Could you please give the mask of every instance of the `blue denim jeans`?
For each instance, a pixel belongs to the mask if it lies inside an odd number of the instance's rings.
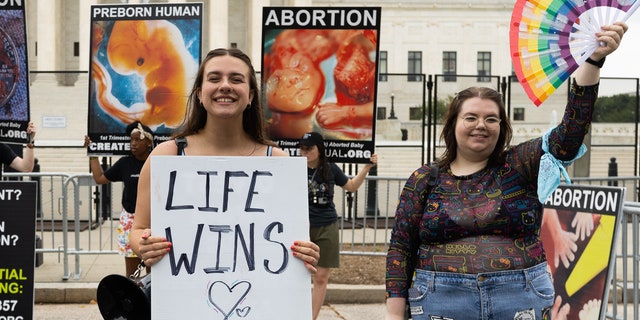
[[[554,296],[554,289],[551,276],[547,270],[547,262],[526,269],[474,274],[464,274],[416,270],[416,275],[413,287],[409,289],[409,302],[412,320],[460,320],[464,319],[503,320],[512,319],[517,320],[550,319]]]

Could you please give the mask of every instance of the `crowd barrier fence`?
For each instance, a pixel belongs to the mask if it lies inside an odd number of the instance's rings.
[[[99,190],[90,174],[72,174],[52,172],[37,172],[33,173],[3,173],[3,180],[28,180],[37,181],[39,191],[37,208],[36,237],[40,238],[41,246],[36,248],[36,255],[43,253],[57,253],[59,263],[63,264],[62,280],[77,279],[81,273],[80,260],[81,255],[105,255],[118,253],[114,230],[118,227],[118,211],[106,216],[99,213]],[[386,255],[398,197],[407,178],[368,176],[363,188],[356,192],[338,192],[334,200],[340,216],[340,230],[341,255]],[[616,275],[610,284],[610,307],[607,319],[638,319],[640,273],[639,269],[640,257],[640,203],[638,197],[640,177],[610,177],[606,178],[572,178],[574,184],[626,187],[626,193],[615,261]],[[114,184],[113,195],[121,193],[121,184]],[[619,305],[630,306],[633,314],[629,314],[629,308],[618,309]],[[117,203],[110,207],[119,209],[121,205]],[[119,197],[110,197],[115,202]],[[97,237],[97,241],[92,241],[92,237]],[[101,243],[97,248],[93,243]]]

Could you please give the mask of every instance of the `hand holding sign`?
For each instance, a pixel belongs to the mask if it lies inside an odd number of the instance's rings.
[[[184,316],[185,308],[194,314],[187,316],[194,319],[206,315],[210,318],[213,310],[221,316],[213,319],[230,319],[238,316],[247,319],[299,319],[301,308],[310,307],[309,272],[319,257],[316,244],[296,239],[308,239],[308,224],[305,172],[305,160],[301,158],[261,157],[192,157],[156,156],[151,158],[152,212],[152,237],[146,230],[140,242],[140,252],[146,263],[153,263],[152,282],[152,313],[170,319]],[[306,263],[292,262],[291,256],[301,259]],[[290,293],[295,292],[293,300],[291,294],[278,294],[279,291]]]

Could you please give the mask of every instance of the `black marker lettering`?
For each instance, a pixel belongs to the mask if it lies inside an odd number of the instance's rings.
[[[265,210],[260,208],[253,208],[251,207],[251,203],[253,199],[253,195],[259,193],[254,191],[255,189],[256,182],[257,178],[257,176],[272,176],[272,173],[267,171],[259,171],[257,170],[253,172],[252,179],[251,181],[245,206],[245,212],[265,212]]]
[[[198,171],[197,173],[200,175],[206,175],[205,194],[205,207],[198,207],[199,212],[200,211],[213,212],[218,212],[218,208],[214,207],[210,207],[209,199],[210,197],[210,176],[213,175],[217,175],[217,171]]]
[[[191,205],[173,206],[173,199],[175,184],[176,176],[177,172],[175,171],[171,171],[170,174],[169,186],[165,210],[169,211],[170,210],[176,210],[193,209],[193,206]]]
[[[271,240],[271,234],[274,228],[277,227],[277,232],[282,234],[283,230],[283,224],[279,222],[273,222],[267,226],[264,232],[263,236],[267,241],[278,244],[280,245],[283,251],[283,261],[279,269],[274,271],[269,268],[269,260],[265,259],[263,263],[266,271],[273,274],[279,274],[283,272],[286,268],[288,264],[288,259],[289,259],[287,247],[280,242],[275,241]]]
[[[224,194],[223,201],[223,212],[227,212],[228,203],[228,199],[229,193],[235,191],[229,187],[229,182],[231,177],[248,177],[248,176],[245,172],[241,171],[227,171],[225,174]]]
[[[229,233],[232,231],[229,225],[210,225],[208,229],[212,232],[218,233],[218,241],[216,251],[216,266],[213,268],[204,268],[204,272],[209,274],[210,273],[223,273],[229,271],[230,267],[220,267],[220,255],[222,240],[222,233]]]
[[[171,271],[172,271],[172,275],[176,276],[179,274],[181,265],[184,261],[185,268],[188,274],[193,274],[195,270],[195,266],[197,261],[199,245],[202,232],[204,224],[198,224],[198,226],[194,243],[191,259],[191,265],[185,253],[181,254],[177,264],[175,261],[174,248],[175,247],[171,246],[169,254]],[[171,232],[171,228],[167,227],[165,230],[166,237],[168,241],[173,243]]]
[[[236,265],[238,252],[238,241],[240,240],[246,261],[248,266],[248,270],[251,271],[255,270],[255,261],[254,238],[254,223],[250,223],[249,240],[249,249],[247,249],[247,245],[243,235],[242,228],[238,225],[236,225],[235,230],[236,232],[234,246],[234,256],[233,271],[237,270],[236,269]]]

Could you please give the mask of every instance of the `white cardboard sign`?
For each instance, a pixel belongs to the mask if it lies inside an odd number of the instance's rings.
[[[301,261],[292,255],[291,246],[295,240],[309,240],[306,168],[305,158],[269,157],[153,156],[151,160],[151,222],[153,235],[166,237],[173,245],[170,252],[158,263],[152,267],[151,279],[152,319],[311,319],[310,274]]]

